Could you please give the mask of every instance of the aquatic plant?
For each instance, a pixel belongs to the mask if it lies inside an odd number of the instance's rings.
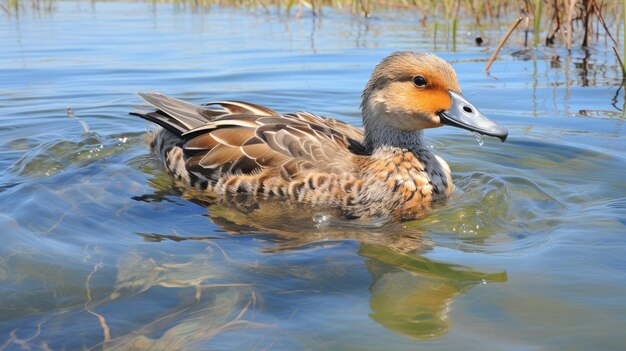
[[[515,1],[493,0],[446,0],[442,1],[428,0],[146,0],[151,3],[172,3],[197,10],[209,8],[213,6],[223,6],[253,9],[274,10],[290,16],[301,17],[307,9],[312,16],[321,16],[325,8],[333,8],[352,13],[358,16],[368,17],[396,10],[414,11],[424,26],[430,20],[435,21],[436,27],[440,27],[437,22],[443,19],[443,29],[446,36],[451,36],[454,44],[456,38],[459,18],[474,18],[479,32],[486,21],[504,23],[520,17],[525,20],[524,31],[526,36],[533,31],[533,45],[537,46],[541,41],[547,45],[565,45],[569,51],[576,44],[584,48],[592,44],[593,40],[600,41],[605,35],[609,37],[617,50],[620,27],[626,23],[626,2],[586,0],[523,0]],[[55,0],[2,0],[0,7],[6,14],[12,14],[31,9],[38,11],[55,11]],[[615,29],[617,36],[612,36],[611,28]]]

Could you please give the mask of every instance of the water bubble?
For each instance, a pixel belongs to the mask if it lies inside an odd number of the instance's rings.
[[[325,213],[318,213],[313,216],[313,222],[319,227],[326,225],[330,221],[331,217],[331,216]]]

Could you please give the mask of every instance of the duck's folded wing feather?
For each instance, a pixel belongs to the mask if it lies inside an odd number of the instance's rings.
[[[322,117],[312,113],[308,112],[296,112],[294,113],[290,113],[283,115],[286,117],[297,119],[307,123],[322,125],[327,127],[340,133],[349,138],[359,141],[363,140],[363,130],[353,126],[340,120],[330,117]]]
[[[189,131],[182,136],[185,141],[182,148],[187,159],[186,166],[190,171],[208,178],[214,178],[225,172],[248,174],[257,171],[276,169],[285,177],[290,177],[306,169],[337,172],[350,168],[352,154],[348,149],[349,137],[328,127],[325,123],[319,124],[312,120],[307,122],[289,117],[271,116],[267,117],[245,115],[222,117],[201,127]]]
[[[169,120],[173,123],[180,126],[183,131],[187,131],[200,126],[213,119],[213,115],[209,109],[205,109],[201,106],[190,103],[163,95],[159,93],[138,93],[139,96],[147,102],[158,109],[155,114],[157,115],[161,115],[163,119]]]
[[[188,102],[163,95],[159,93],[138,93],[139,96],[158,110],[156,111],[145,113],[137,111],[130,113],[153,122],[163,127],[178,136],[191,130],[202,126],[209,122],[213,121],[222,117],[236,115],[250,115],[267,116],[280,115],[276,112],[266,107],[239,101],[221,101],[211,102],[201,105],[196,105]]]
[[[205,108],[214,109],[217,107],[223,111],[222,116],[231,115],[247,115],[270,116],[279,116],[280,114],[273,110],[266,107],[246,102],[240,101],[231,100],[227,101],[214,101],[206,103],[202,105]]]
[[[266,107],[239,101],[215,101],[200,105],[193,104],[157,93],[139,93],[141,97],[156,108],[155,112],[134,114],[157,123],[182,138],[187,170],[204,177],[216,179],[224,172],[248,174],[264,170],[279,170],[284,177],[290,177],[306,169],[314,168],[320,171],[340,172],[351,167],[351,153],[348,147],[358,143],[363,137],[362,131],[343,122],[332,118],[322,117],[306,112],[299,112],[282,115]]]

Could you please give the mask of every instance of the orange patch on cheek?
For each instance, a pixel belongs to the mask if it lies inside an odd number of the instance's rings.
[[[439,117],[435,114],[439,111],[450,109],[451,101],[448,91],[437,86],[422,88],[417,88],[411,83],[397,83],[391,85],[386,89],[384,97],[390,123],[402,130],[412,130],[437,127],[441,126]]]
[[[451,101],[450,97],[448,93],[443,91],[433,91],[427,89],[416,94],[415,98],[412,102],[413,109],[423,111],[430,114],[434,114],[441,110],[445,110],[449,109],[451,105]]]

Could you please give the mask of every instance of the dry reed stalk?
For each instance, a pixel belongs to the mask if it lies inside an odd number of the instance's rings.
[[[583,0],[583,9],[584,7],[583,19],[584,33],[582,45],[583,48],[587,48],[590,35],[590,19],[592,12],[592,8],[591,1],[587,0]]]
[[[620,65],[620,67],[622,71],[623,77],[626,78],[626,68],[617,50],[616,46],[612,46],[612,48]]]
[[[576,0],[569,0],[568,14],[567,27],[567,50],[571,52],[572,42],[572,33],[573,25],[572,27],[573,15]]]
[[[469,2],[470,10],[474,15],[476,22],[476,23],[480,30],[481,27],[480,14],[482,12],[480,12],[475,9],[474,2],[475,1],[471,0]]]
[[[559,27],[559,31],[558,31],[561,38],[561,42],[564,43],[566,42],[566,34],[561,25],[561,18],[557,15],[557,19]],[[558,0],[555,0],[555,11],[558,15],[559,13],[563,13],[566,10],[564,9],[563,8],[563,12],[559,11],[560,10],[558,7]],[[563,6],[564,8],[566,7],[566,3],[565,0],[563,2]]]
[[[595,7],[598,19],[599,19],[600,23],[604,27],[605,31],[610,38],[613,42],[613,44],[617,47],[618,43],[616,40],[612,35],[602,15],[601,10],[597,4],[595,0],[591,0],[592,5]]]
[[[600,23],[604,29],[604,30],[609,37],[613,43],[612,49],[615,54],[619,63],[619,65],[622,70],[622,76],[626,78],[626,67],[624,67],[624,63],[617,50],[619,43],[615,39],[611,33],[608,26],[607,26],[599,6],[598,5],[595,0],[591,0],[591,4],[595,7],[596,13]],[[626,11],[626,7],[625,8],[621,11]],[[624,19],[626,23],[626,14]],[[626,0],[624,2],[626,6],[626,1]]]
[[[488,1],[487,3],[483,5],[485,6],[487,15],[488,18],[493,19],[494,17],[492,8],[490,3]]]
[[[563,32],[561,29],[561,22],[559,14],[558,0],[554,0],[551,10],[553,12],[552,15],[553,30],[552,34],[546,37],[546,46],[553,44],[557,33],[561,36],[562,41],[565,42],[565,38]]]
[[[525,36],[524,41],[524,47],[527,47],[528,45],[528,37],[530,29],[529,23],[530,20],[528,16],[526,14],[524,17],[524,28],[525,26],[524,32]]]
[[[368,6],[365,5],[364,0],[360,0],[361,9],[365,18],[369,18],[371,14],[370,13],[368,9]]]
[[[502,39],[497,47],[495,51],[490,58],[486,66],[484,72],[488,73],[490,68],[504,44],[508,39],[511,34],[517,27],[521,22],[523,19],[523,17],[518,17],[510,27],[508,31]]]

